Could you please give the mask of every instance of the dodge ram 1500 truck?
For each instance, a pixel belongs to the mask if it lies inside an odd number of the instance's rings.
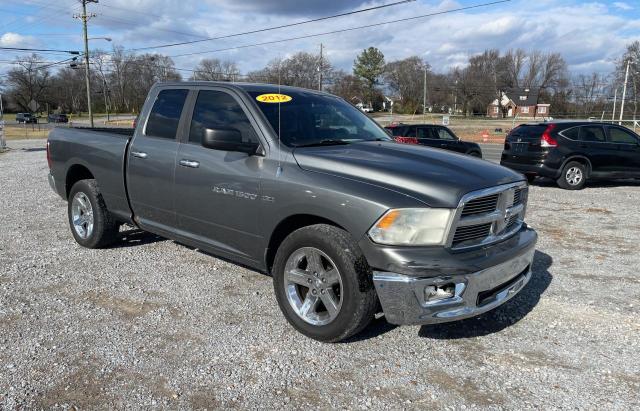
[[[203,82],[158,83],[150,91],[134,129],[55,128],[47,141],[50,186],[68,203],[68,218],[73,236],[80,245],[91,248],[104,247],[117,240],[120,225],[126,223],[272,275],[276,299],[284,315],[293,327],[309,337],[323,341],[340,341],[361,331],[381,308],[387,321],[394,324],[430,324],[472,317],[503,304],[521,290],[530,279],[537,234],[524,223],[528,190],[524,175],[486,161],[433,148],[395,143],[380,126],[346,101],[324,92],[270,85]]]

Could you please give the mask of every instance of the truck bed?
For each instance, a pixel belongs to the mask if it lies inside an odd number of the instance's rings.
[[[63,198],[67,198],[70,187],[66,183],[67,177],[74,173],[81,173],[91,171],[89,178],[93,177],[99,182],[102,195],[107,206],[111,212],[124,221],[128,221],[131,215],[126,192],[124,175],[127,146],[135,131],[131,128],[98,128],[56,127],[50,133],[48,138],[51,166],[51,173],[55,182],[56,190]]]

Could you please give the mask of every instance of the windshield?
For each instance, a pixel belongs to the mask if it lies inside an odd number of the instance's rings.
[[[336,97],[301,91],[284,91],[280,94],[266,94],[262,92],[249,92],[250,96],[256,100],[257,104],[268,120],[276,133],[280,134],[281,142],[287,146],[294,147],[317,145],[346,144],[361,141],[371,141],[390,140],[388,134],[372,120],[356,108],[340,98]]]

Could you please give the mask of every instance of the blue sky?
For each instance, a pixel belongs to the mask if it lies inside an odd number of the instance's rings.
[[[608,72],[628,43],[640,39],[640,1],[513,0],[503,4],[352,32],[294,41],[280,44],[174,58],[177,67],[191,69],[203,58],[212,57],[236,61],[244,72],[263,67],[269,60],[299,51],[317,52],[322,41],[331,61],[339,68],[350,70],[355,55],[365,47],[375,46],[381,49],[388,60],[417,55],[426,60],[438,71],[464,65],[469,56],[488,48],[496,48],[505,51],[511,48],[537,49],[562,53],[574,73]],[[253,0],[100,0],[99,4],[89,4],[89,11],[98,15],[90,21],[90,37],[108,36],[114,40],[111,44],[102,40],[91,40],[92,48],[110,49],[113,44],[127,48],[142,47],[233,33],[309,19],[379,4],[391,3],[396,0],[365,1],[351,0],[287,0],[275,1]],[[81,49],[81,24],[71,16],[80,11],[78,0],[30,0],[12,1],[0,0],[0,46],[72,49]],[[489,0],[419,0],[405,4],[337,19],[263,33],[159,50],[168,55],[205,51],[310,34],[441,11],[482,3]],[[17,55],[12,52],[0,52],[0,73],[11,67],[7,62]],[[41,54],[48,60],[61,60],[63,55]]]

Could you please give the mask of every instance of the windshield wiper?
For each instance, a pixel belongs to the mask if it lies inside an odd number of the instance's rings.
[[[346,145],[350,144],[350,142],[345,140],[333,139],[326,139],[315,142],[306,144],[295,145],[297,146],[295,147],[309,147],[320,146],[341,145]]]

